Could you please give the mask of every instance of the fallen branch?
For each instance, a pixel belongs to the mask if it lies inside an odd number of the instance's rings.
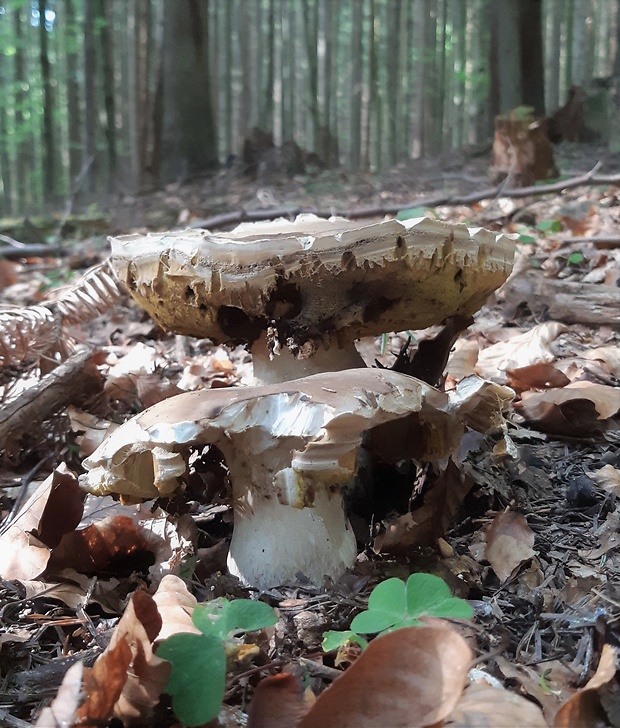
[[[72,356],[44,377],[35,385],[23,391],[17,398],[0,408],[0,449],[4,449],[9,439],[13,442],[37,425],[63,409],[70,404],[77,404],[87,396],[97,393],[102,387],[102,380],[95,366],[91,364],[92,349],[85,347],[75,352]]]
[[[517,275],[508,281],[502,289],[506,302],[515,309],[522,303],[526,302],[532,314],[545,320],[561,321],[567,323],[585,323],[599,326],[605,324],[620,328],[620,298],[617,287],[597,284],[574,282],[545,278],[540,272],[530,271],[524,274]]]
[[[59,256],[66,252],[59,246],[55,246],[44,244],[21,244],[20,246],[12,245],[6,245],[0,246],[0,259],[11,260],[18,260],[23,258],[36,257],[54,257]]]
[[[487,199],[492,199],[500,197],[517,199],[537,195],[556,193],[581,186],[606,185],[620,185],[620,175],[596,175],[601,165],[600,161],[593,169],[586,173],[564,180],[548,184],[506,189],[505,183],[464,195],[451,195],[444,193],[406,203],[382,205],[347,210],[306,208],[300,207],[286,207],[255,210],[240,210],[197,220],[190,225],[191,228],[205,228],[213,230],[235,225],[244,222],[253,222],[283,217],[293,218],[300,214],[314,214],[325,218],[333,215],[356,219],[393,215],[404,209],[415,207],[436,207],[442,205],[448,206],[472,204]]]

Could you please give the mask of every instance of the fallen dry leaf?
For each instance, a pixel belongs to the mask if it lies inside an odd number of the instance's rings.
[[[617,379],[620,379],[620,346],[602,346],[585,352],[584,357],[589,360],[602,362],[609,373]]]
[[[114,707],[114,715],[124,721],[133,722],[147,719],[152,709],[159,701],[161,693],[167,682],[171,668],[170,663],[156,656],[153,651],[153,643],[161,631],[162,621],[155,600],[143,590],[137,590],[132,596],[114,632],[108,649],[113,648],[120,641],[126,641],[131,650],[132,656],[125,683]]]
[[[35,724],[36,728],[63,728],[74,725],[74,717],[82,699],[82,683],[84,668],[83,662],[79,661],[71,666],[65,674],[56,696],[52,701],[49,707],[44,708]]]
[[[491,567],[503,584],[519,566],[533,557],[535,553],[533,549],[534,541],[534,535],[523,515],[510,510],[506,510],[496,516],[487,531],[486,538],[485,558],[489,561]]]
[[[183,632],[200,634],[200,630],[192,623],[192,612],[197,603],[196,599],[188,590],[184,581],[175,575],[170,574],[163,577],[159,586],[153,597],[162,620],[162,625],[157,637],[157,643],[172,635]]]
[[[620,470],[616,468],[611,464],[607,464],[597,471],[588,473],[594,482],[607,492],[620,497]]]
[[[47,566],[53,549],[57,547],[64,534],[73,531],[80,521],[83,508],[82,502],[83,494],[78,486],[76,477],[63,463],[42,483],[28,500],[4,533],[0,537],[0,575],[5,579],[31,580],[41,575]]]
[[[375,639],[357,661],[327,689],[318,696],[317,700],[299,724],[299,728],[364,728],[430,726],[444,719],[452,712],[460,697],[466,682],[468,668],[472,653],[465,640],[451,627],[435,625],[400,629]]]
[[[479,680],[467,687],[462,698],[458,702],[445,724],[446,728],[514,728],[519,725],[528,728],[549,728],[541,709],[534,703],[512,692],[500,687],[495,687],[483,680]]]
[[[555,361],[556,357],[549,345],[561,334],[568,329],[565,325],[555,322],[546,322],[537,325],[528,331],[513,337],[507,341],[497,343],[482,350],[478,357],[476,368],[477,373],[484,377],[502,383],[506,381],[506,371],[518,369],[535,364]]]
[[[543,392],[523,392],[521,402],[515,404],[515,408],[528,420],[533,422],[543,430],[560,434],[574,436],[589,436],[606,428],[605,421],[615,416],[620,410],[620,388],[587,382],[574,382],[562,388],[547,390]]]
[[[254,693],[248,716],[247,728],[295,728],[302,716],[304,711],[303,697],[298,682],[294,676],[287,673],[266,677],[260,681]]]
[[[570,380],[565,374],[557,369],[551,363],[539,363],[516,369],[506,370],[507,384],[519,394],[524,391],[538,389],[560,388],[569,384]]]
[[[614,697],[610,704],[611,711],[618,702],[618,686],[612,683],[616,675],[618,664],[618,650],[609,644],[605,644],[603,648],[597,669],[594,675],[587,684],[565,703],[556,714],[554,728],[604,728],[609,725],[618,725],[617,721],[620,716],[616,707],[612,722],[604,709],[605,692],[607,687],[611,686],[609,691]]]
[[[105,725],[112,716],[115,705],[120,696],[127,679],[127,674],[132,658],[132,652],[125,638],[116,642],[114,647],[109,646],[97,660],[92,669],[84,669],[83,688],[86,698],[78,710],[77,719],[73,725]]]

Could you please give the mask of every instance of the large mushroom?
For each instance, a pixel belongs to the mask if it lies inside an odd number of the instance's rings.
[[[111,264],[136,301],[167,331],[225,342],[244,342],[250,346],[258,382],[278,382],[325,371],[337,371],[364,366],[353,341],[358,337],[440,324],[450,316],[470,317],[506,279],[512,267],[514,244],[511,237],[463,225],[454,225],[424,218],[403,221],[391,220],[363,226],[342,218],[322,219],[312,215],[301,215],[293,222],[285,220],[241,224],[232,232],[214,233],[202,229],[112,238]]]
[[[228,562],[230,571],[247,584],[266,589],[303,575],[318,585],[327,577],[337,579],[356,559],[356,542],[344,511],[342,491],[354,476],[356,459],[363,433],[379,433],[394,420],[407,418],[406,435],[400,448],[391,443],[395,456],[431,460],[446,456],[457,447],[462,431],[460,419],[451,411],[446,395],[409,376],[392,371],[367,368],[314,376],[285,383],[242,388],[195,391],[178,395],[149,408],[114,431],[84,463],[87,473],[81,477],[81,485],[94,494],[117,493],[132,501],[170,494],[180,487],[188,473],[190,448],[214,444],[223,454],[229,470],[234,506],[234,527]]]

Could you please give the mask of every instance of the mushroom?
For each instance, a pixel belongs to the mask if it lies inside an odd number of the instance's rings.
[[[300,215],[292,222],[285,220],[241,224],[231,232],[213,233],[206,230],[189,230],[112,238],[111,264],[120,280],[126,283],[134,299],[167,331],[211,339],[216,342],[244,342],[250,346],[257,380],[268,384],[320,372],[360,367],[364,365],[353,343],[357,337],[407,329],[418,329],[443,322],[448,316],[470,316],[478,310],[490,294],[504,282],[511,270],[514,253],[513,236],[423,218],[404,221],[390,220],[363,226],[342,218],[323,219],[312,215]]]
[[[194,391],[174,396],[142,412],[115,430],[84,463],[87,473],[80,478],[82,487],[94,494],[118,493],[129,501],[169,495],[182,486],[192,446],[214,445],[222,452],[228,466],[234,505],[234,527],[228,560],[229,570],[245,583],[263,589],[296,579],[300,573],[316,584],[322,584],[325,577],[337,580],[356,558],[356,542],[343,508],[343,489],[353,480],[357,453],[364,433],[379,432],[394,420],[405,418],[407,436],[395,456],[434,460],[445,456],[456,448],[464,428],[449,407],[447,396],[421,381],[394,371],[367,368],[317,375],[284,383],[254,387]]]

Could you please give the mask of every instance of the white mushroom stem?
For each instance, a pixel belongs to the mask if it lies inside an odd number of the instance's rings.
[[[257,384],[273,384],[320,373],[350,369],[363,368],[365,364],[352,341],[342,349],[335,344],[326,349],[321,343],[310,344],[312,351],[302,351],[297,355],[293,354],[288,347],[283,346],[276,352],[271,355],[264,334],[252,345],[251,349],[254,371],[254,379]]]
[[[227,562],[230,573],[236,575],[244,583],[265,589],[287,582],[297,582],[302,574],[314,584],[322,585],[326,577],[337,578],[354,563],[357,551],[355,538],[344,512],[342,496],[339,490],[332,493],[324,489],[317,492],[312,507],[299,508],[260,496],[250,498],[247,508],[235,511],[235,526]]]

